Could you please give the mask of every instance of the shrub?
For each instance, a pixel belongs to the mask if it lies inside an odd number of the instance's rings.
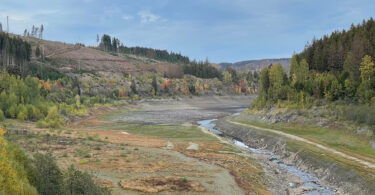
[[[345,119],[354,121],[360,123],[370,125],[375,125],[375,106],[361,105],[353,105],[344,107],[343,106],[342,113]]]
[[[133,100],[136,101],[140,100],[140,99],[139,95],[135,94],[134,96],[133,94]]]
[[[183,177],[185,178],[183,178],[180,180],[184,183],[187,183],[188,182],[187,178]]]
[[[87,164],[89,162],[85,159],[81,159],[79,162],[79,164]]]

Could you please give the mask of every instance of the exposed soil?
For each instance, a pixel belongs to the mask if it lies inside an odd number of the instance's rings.
[[[147,178],[140,178],[129,180],[125,180],[120,182],[120,186],[125,189],[141,191],[142,192],[151,193],[155,193],[163,191],[187,191],[204,192],[206,188],[203,188],[199,182],[192,181],[188,181],[186,178],[170,177],[149,177]]]
[[[153,125],[174,123],[174,125],[191,126],[199,119],[224,116],[235,112],[237,108],[246,106],[251,101],[251,97],[213,97],[209,100],[201,97],[177,101],[165,100],[154,100],[142,101],[135,106],[129,105],[117,108],[102,108],[83,118],[77,119],[64,129],[60,130],[50,130],[36,128],[34,123],[24,123],[16,124],[29,130],[29,135],[23,138],[19,136],[15,139],[26,150],[32,152],[45,152],[49,150],[57,157],[58,163],[61,167],[66,168],[72,164],[94,175],[97,183],[112,189],[112,194],[142,194],[150,190],[162,194],[269,194],[264,184],[262,168],[248,156],[242,156],[241,151],[217,139],[199,140],[164,138],[152,136],[142,136],[126,132],[126,126],[119,128],[122,123]],[[99,120],[99,116],[107,113],[111,115],[106,121]],[[185,115],[186,107],[190,110],[189,114]],[[124,116],[129,117],[119,121]],[[140,188],[145,185],[149,187]],[[128,110],[126,113],[121,110]]]

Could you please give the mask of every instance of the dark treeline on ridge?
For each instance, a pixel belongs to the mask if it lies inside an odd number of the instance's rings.
[[[6,33],[0,33],[0,67],[1,69],[5,68],[12,71],[8,71],[11,72],[16,71],[22,73],[26,67],[25,66],[30,60],[32,50],[31,49],[31,45],[20,38],[16,37],[11,37]]]
[[[115,52],[129,54],[137,55],[158,60],[173,63],[178,63],[183,65],[184,74],[190,74],[202,78],[221,78],[221,73],[206,60],[205,62],[200,61],[198,62],[194,60],[192,61],[186,56],[184,56],[178,53],[170,52],[163,50],[141,47],[127,47],[118,39],[114,37],[112,38],[108,35],[104,34],[101,39],[99,46],[99,48],[107,52]]]

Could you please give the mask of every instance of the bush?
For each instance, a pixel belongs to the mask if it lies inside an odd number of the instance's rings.
[[[363,124],[371,125],[375,125],[375,106],[361,105],[353,105],[344,107],[343,106],[342,113],[345,119],[350,120]]]

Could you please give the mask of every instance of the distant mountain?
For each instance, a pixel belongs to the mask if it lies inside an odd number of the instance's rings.
[[[221,63],[219,64],[221,68],[221,69],[225,69],[227,66],[231,66],[233,68],[238,71],[245,71],[249,70],[256,71],[261,71],[265,66],[269,66],[270,64],[279,63],[280,63],[287,73],[289,73],[290,58],[282,58],[278,59],[270,59],[252,60],[244,61],[233,63]]]

